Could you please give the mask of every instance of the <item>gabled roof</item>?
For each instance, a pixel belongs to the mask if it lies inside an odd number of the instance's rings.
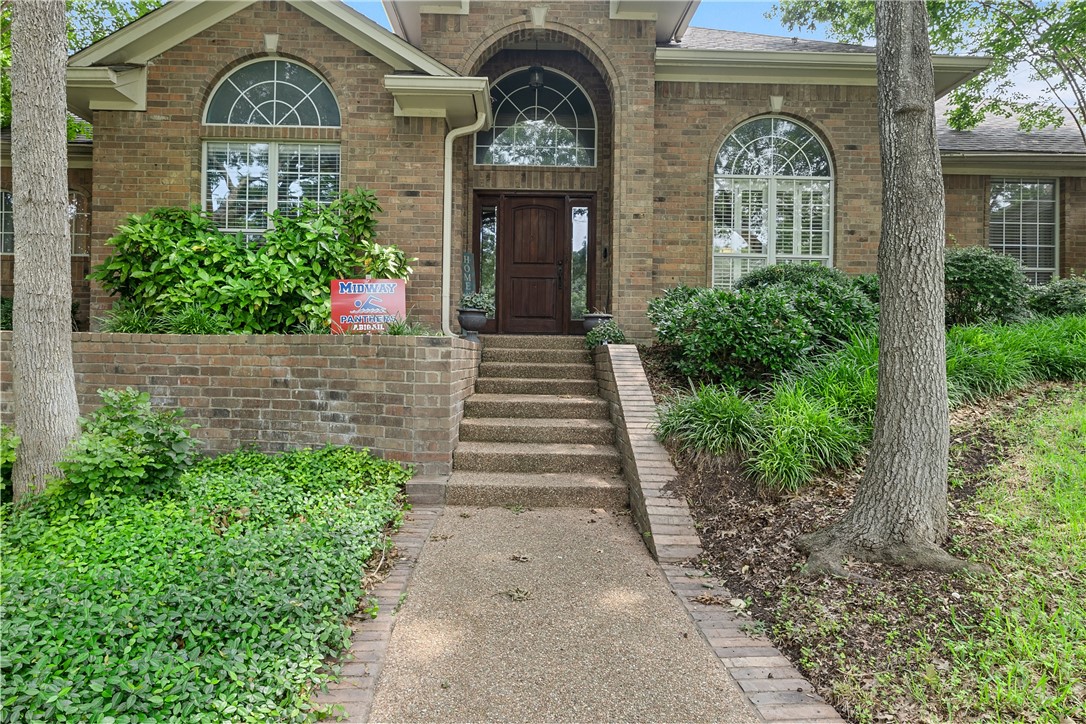
[[[74,113],[89,118],[93,110],[146,110],[147,66],[154,58],[259,0],[173,0],[70,57],[68,64],[68,106]],[[452,126],[474,122],[480,113],[490,116],[489,88],[486,78],[465,78],[338,0],[283,0],[390,66],[395,74],[386,77],[386,87],[394,95],[396,115],[445,117]],[[416,78],[414,85],[405,85],[398,74]],[[429,94],[427,98],[420,97],[420,80]],[[274,51],[274,43],[267,48]]]
[[[802,39],[795,37],[776,36],[698,27],[689,27],[680,42],[671,44],[665,47],[710,50],[731,50],[793,52],[821,52],[874,54],[874,47],[825,41]]]

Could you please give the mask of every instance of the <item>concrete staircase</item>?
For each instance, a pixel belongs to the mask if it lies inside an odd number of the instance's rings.
[[[484,336],[482,359],[475,394],[465,401],[465,416],[460,425],[460,442],[454,453],[453,472],[445,490],[448,505],[517,506],[624,507],[628,502],[627,486],[620,476],[620,457],[614,446],[615,433],[606,402],[597,396],[594,367],[580,337],[530,336]]]

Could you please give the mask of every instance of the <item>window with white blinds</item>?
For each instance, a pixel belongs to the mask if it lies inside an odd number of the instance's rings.
[[[1058,239],[1057,181],[1053,179],[1007,178],[992,178],[991,185],[988,245],[995,252],[1013,257],[1019,261],[1028,280],[1033,284],[1043,284],[1057,276],[1058,262]]]

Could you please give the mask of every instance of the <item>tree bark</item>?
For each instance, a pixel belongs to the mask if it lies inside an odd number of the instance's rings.
[[[65,5],[63,0],[16,0],[12,13],[12,179],[14,232],[13,381],[15,430],[22,440],[12,472],[14,499],[43,488],[48,479],[59,475],[55,465],[78,432],[78,408],[72,358],[71,323],[71,245],[68,220],[65,79],[67,54]]]
[[[945,350],[943,256],[945,237],[941,164],[936,144],[933,105],[934,84],[927,30],[927,12],[921,0],[879,0],[876,4],[877,72],[883,189],[882,227],[878,257],[880,296],[880,349],[874,437],[866,468],[850,511],[831,527],[797,539],[797,547],[808,554],[807,572],[845,574],[841,561],[845,557],[951,571],[966,565],[939,548],[947,533],[947,478],[949,427]]]

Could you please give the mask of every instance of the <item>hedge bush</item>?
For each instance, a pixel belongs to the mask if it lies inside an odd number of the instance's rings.
[[[817,263],[801,263],[799,264],[778,264],[759,268],[742,275],[735,285],[736,290],[755,289],[785,283],[804,285],[818,280],[831,282],[850,287],[852,283],[849,277],[838,269],[830,267]]]
[[[945,272],[946,322],[948,326],[989,322],[1012,323],[1024,320],[1028,315],[1027,303],[1030,297],[1030,288],[1017,260],[994,252],[985,247],[947,248],[945,255]]]
[[[382,530],[401,521],[400,493],[409,473],[397,465],[354,450],[331,448],[272,457],[245,452],[205,461],[182,473],[174,489],[160,497],[122,496],[92,498],[79,505],[60,505],[48,494],[18,508],[4,505],[0,518],[4,529],[0,639],[5,643],[1,692],[5,721],[303,721],[315,718],[310,695],[334,676],[324,662],[344,650],[352,634],[346,619],[361,606],[370,611],[360,574],[366,561],[384,544]]]
[[[1034,288],[1028,302],[1029,309],[1036,314],[1043,316],[1086,315],[1086,277],[1078,276],[1073,276],[1065,279],[1055,279],[1042,286]]]
[[[109,242],[115,252],[90,274],[108,292],[119,295],[126,308],[142,313],[162,330],[170,319],[178,330],[184,327],[254,333],[289,333],[298,326],[328,325],[330,310],[330,283],[332,279],[353,277],[406,278],[413,272],[406,257],[398,248],[375,243],[376,216],[381,209],[371,191],[361,190],[344,194],[324,207],[307,200],[288,215],[277,211],[270,215],[271,228],[259,239],[247,239],[244,234],[222,234],[208,215],[196,209],[160,208],[128,219]],[[113,325],[124,329],[132,320]],[[204,317],[195,319],[192,309]]]
[[[749,385],[795,367],[814,345],[817,333],[813,324],[797,310],[789,293],[775,287],[738,291],[679,288],[649,303],[648,316],[655,327],[659,343],[670,351],[672,364],[677,372],[694,380],[716,382],[734,385]]]

